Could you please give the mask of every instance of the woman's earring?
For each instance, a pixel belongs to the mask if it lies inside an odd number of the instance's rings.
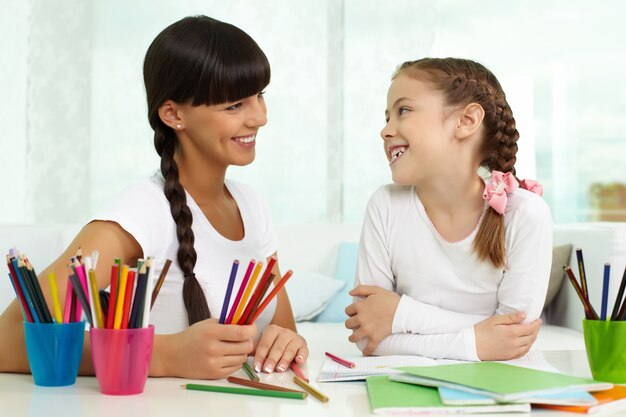
[[[177,124],[176,127],[178,129],[182,129],[182,126],[179,124]]]

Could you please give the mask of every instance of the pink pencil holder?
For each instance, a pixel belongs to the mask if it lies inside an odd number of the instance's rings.
[[[90,328],[90,335],[92,355],[97,379],[102,393],[110,395],[130,395],[142,393],[147,379],[151,359],[154,336],[154,326],[150,325],[148,328],[128,329],[102,329]]]

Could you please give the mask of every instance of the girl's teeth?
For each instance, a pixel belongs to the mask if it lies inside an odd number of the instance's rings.
[[[249,137],[243,138],[236,138],[235,141],[242,143],[250,143],[254,141],[255,137],[253,136]]]

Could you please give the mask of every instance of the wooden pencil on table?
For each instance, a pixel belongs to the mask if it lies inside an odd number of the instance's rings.
[[[289,392],[272,390],[256,389],[249,389],[233,387],[198,384],[185,384],[181,386],[188,390],[195,390],[213,392],[235,394],[258,396],[272,397],[294,399],[298,399],[302,400],[306,397],[306,393],[302,392]]]
[[[299,390],[295,390],[286,388],[279,386],[264,383],[231,376],[230,375],[227,379],[228,383],[229,382],[240,385],[247,386],[254,388],[269,390],[288,392],[295,392],[304,394],[306,399],[308,395],[307,393]]]
[[[310,385],[299,377],[294,375],[293,380],[297,385],[298,385],[302,387],[302,388],[320,401],[325,403],[329,401],[329,397]]]
[[[251,380],[256,382],[260,382],[260,378],[258,375],[247,362],[242,363],[242,368]]]

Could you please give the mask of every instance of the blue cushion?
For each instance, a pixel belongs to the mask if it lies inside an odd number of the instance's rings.
[[[352,303],[352,298],[348,293],[354,286],[358,253],[358,242],[341,242],[339,248],[337,262],[334,275],[335,279],[342,281],[346,283],[345,287],[335,295],[326,308],[316,317],[314,321],[319,322],[344,322],[347,318],[344,310],[348,305]]]

